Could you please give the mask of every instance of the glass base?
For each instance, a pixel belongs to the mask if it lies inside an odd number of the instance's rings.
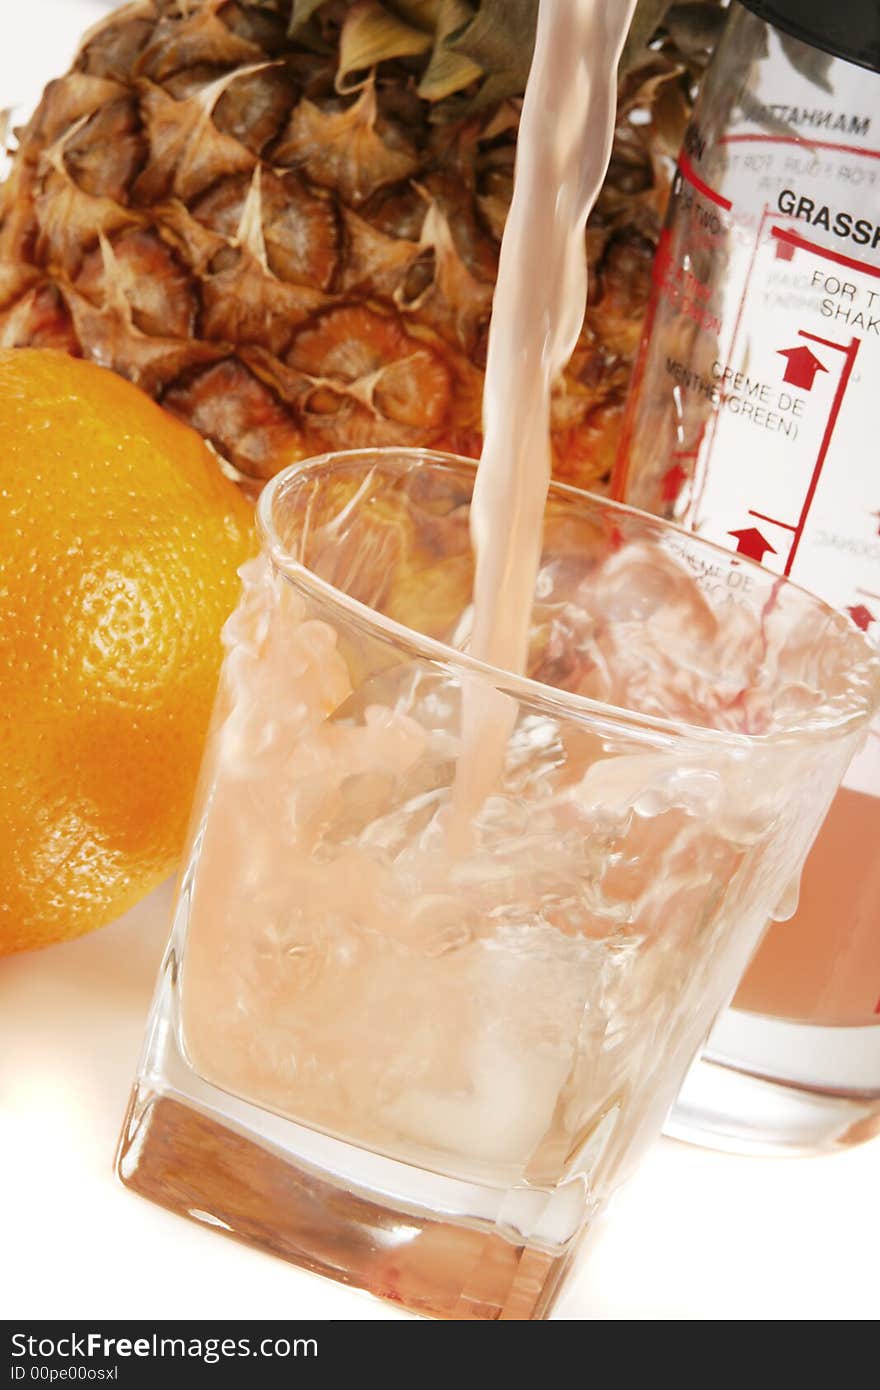
[[[782,1022],[730,1009],[717,1023],[702,1057],[691,1069],[664,1127],[670,1137],[731,1152],[767,1156],[810,1156],[853,1146],[880,1135],[880,1025],[856,1028],[815,1027]]]
[[[425,1316],[462,1320],[546,1319],[566,1274],[589,1212],[583,1183],[571,1183],[552,1191],[490,1187],[437,1175],[350,1145],[241,1101],[203,1081],[190,1066],[178,1044],[173,950],[154,1007],[144,1058],[130,1100],[117,1154],[117,1173],[125,1186],[166,1208],[311,1271],[365,1290]]]

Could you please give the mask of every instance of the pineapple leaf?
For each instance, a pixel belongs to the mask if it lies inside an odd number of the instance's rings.
[[[437,18],[436,40],[431,59],[418,87],[418,95],[432,103],[436,103],[465,88],[483,75],[481,67],[465,54],[452,51],[448,45],[448,39],[459,32],[473,18],[473,12],[466,0],[442,0]]]
[[[639,0],[631,24],[624,46],[619,65],[619,75],[623,76],[644,59],[647,47],[670,6],[670,0]]]
[[[458,32],[453,32],[447,40],[447,46],[453,52],[467,58],[486,73],[487,77],[471,105],[472,110],[482,109],[510,96],[521,95],[524,90],[533,52],[538,5],[538,0],[482,0],[479,10]]]
[[[419,28],[433,32],[437,29],[440,13],[443,6],[444,0],[384,0],[385,7],[406,22]]]
[[[291,38],[299,37],[302,30],[307,26],[317,10],[321,7],[325,0],[293,0],[288,32]]]
[[[341,33],[336,87],[341,93],[347,89],[349,75],[362,72],[385,60],[424,53],[431,47],[431,35],[425,31],[408,24],[394,16],[376,0],[358,0],[347,12]]]
[[[808,45],[784,32],[779,32],[780,44],[787,58],[796,71],[822,90],[829,93],[833,90],[827,77],[833,59],[830,55]]]
[[[700,3],[678,3],[670,6],[664,20],[664,26],[677,49],[685,59],[696,59],[704,64],[712,50],[726,21],[726,10],[719,5],[700,0]]]

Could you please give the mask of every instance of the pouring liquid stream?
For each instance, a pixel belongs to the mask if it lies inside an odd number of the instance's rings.
[[[526,664],[531,611],[542,546],[542,522],[551,476],[550,415],[552,387],[572,354],[582,325],[587,299],[586,221],[601,188],[611,153],[616,110],[617,66],[636,0],[541,0],[533,61],[525,94],[519,133],[514,192],[502,242],[489,339],[483,403],[483,440],[469,522],[476,563],[469,653],[496,668],[522,674]],[[506,748],[517,715],[514,698],[474,680],[463,690],[462,751],[458,764],[449,834],[454,843],[465,844],[471,819],[499,781]]]

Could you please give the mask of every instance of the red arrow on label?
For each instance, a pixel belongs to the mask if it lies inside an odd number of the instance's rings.
[[[864,604],[847,607],[847,611],[855,624],[864,632],[866,632],[871,623],[876,621],[875,617]]]
[[[787,360],[783,381],[796,387],[807,391],[811,390],[817,372],[827,373],[828,369],[824,365],[808,347],[802,346],[777,351]]]
[[[776,550],[765,538],[757,528],[752,527],[738,530],[729,531],[728,534],[737,540],[737,552],[742,554],[761,563],[766,551],[776,555]]]

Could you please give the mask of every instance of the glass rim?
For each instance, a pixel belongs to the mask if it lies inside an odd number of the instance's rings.
[[[341,610],[346,616],[359,618],[383,636],[429,660],[477,677],[516,699],[609,725],[616,731],[623,727],[680,742],[709,743],[735,750],[846,737],[872,718],[880,704],[880,655],[868,659],[875,668],[878,697],[872,707],[844,710],[801,728],[782,727],[765,734],[742,733],[643,712],[562,689],[488,663],[382,613],[319,576],[294,557],[279,536],[272,511],[278,492],[293,481],[307,482],[310,476],[325,476],[332,467],[365,466],[369,459],[384,465],[426,463],[451,472],[462,469],[476,475],[477,460],[448,451],[408,446],[378,446],[347,450],[333,450],[292,463],[273,476],[262,489],[255,508],[258,534],[277,572]],[[553,478],[549,493],[582,501],[599,510],[624,516],[680,537],[730,564],[730,550],[662,518]],[[776,575],[744,556],[735,557],[745,568],[800,594],[834,625],[848,625],[843,613],[786,576]],[[870,654],[872,650],[866,638],[861,638]],[[853,626],[851,636],[860,637]]]

